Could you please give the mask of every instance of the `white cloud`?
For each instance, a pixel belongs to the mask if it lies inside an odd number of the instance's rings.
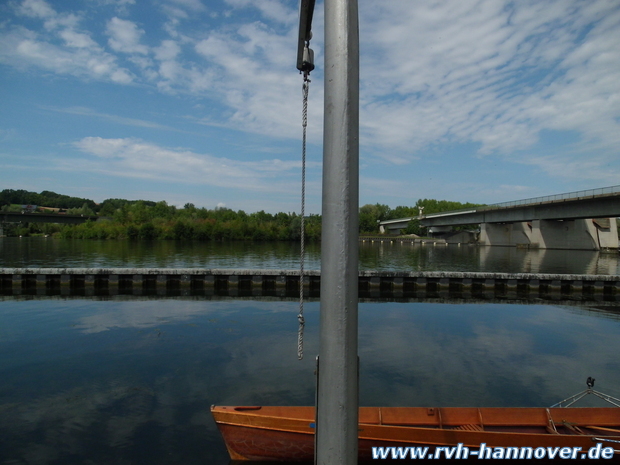
[[[175,41],[171,40],[163,40],[159,48],[155,48],[155,56],[158,60],[165,61],[173,60],[178,56],[181,51],[181,49]]]
[[[174,4],[175,3],[192,11],[196,12],[200,12],[206,10],[205,6],[202,4],[200,0],[172,0]]]
[[[94,49],[98,48],[96,43],[92,39],[88,34],[80,33],[70,29],[65,29],[58,34],[65,42],[69,47],[82,48],[90,48]]]
[[[42,19],[49,18],[56,16],[56,12],[51,7],[48,3],[43,0],[24,0],[18,8],[19,13],[27,16],[34,17]]]
[[[114,17],[107,23],[106,32],[110,37],[108,41],[111,48],[116,51],[126,53],[132,53],[147,54],[149,49],[145,46],[140,44],[140,37],[144,34],[144,30],[138,28],[134,22]]]
[[[174,87],[178,87],[183,80],[187,80],[187,72],[180,63],[176,59],[181,53],[182,49],[176,41],[172,40],[163,40],[160,46],[153,49],[156,60],[159,60],[158,74],[152,78],[159,80],[157,85],[160,89],[172,92]]]
[[[296,9],[292,9],[288,3],[275,0],[225,0],[226,3],[236,8],[257,8],[265,18],[277,21],[284,24],[294,24],[298,19]]]
[[[61,74],[66,74],[109,80],[122,84],[130,83],[133,79],[132,74],[127,70],[119,67],[114,57],[104,52],[97,47],[89,47],[86,40],[82,37],[80,42],[74,37],[76,41],[71,43],[72,49],[68,50],[45,41],[41,40],[32,32],[22,29],[17,29],[7,34],[0,36],[0,61],[19,67],[35,66]]]
[[[16,8],[19,14],[43,20],[45,29],[49,30],[53,30],[60,27],[71,28],[75,27],[79,21],[79,17],[74,14],[58,14],[48,3],[43,0],[25,0]]]
[[[135,0],[98,0],[99,3],[103,5],[111,5],[115,7],[118,13],[123,13],[123,14],[128,12],[128,6],[137,4]]]
[[[296,179],[300,165],[298,161],[287,161],[272,159],[244,162],[202,154],[179,148],[168,148],[133,138],[108,139],[99,137],[86,137],[72,144],[80,151],[101,159],[85,159],[80,162],[80,170],[94,171],[128,177],[156,179],[167,181],[201,184],[247,190],[270,192],[290,192],[293,184],[288,177],[292,174]],[[68,164],[63,168],[71,169]]]
[[[611,45],[620,41],[620,9],[608,2],[521,2],[512,4],[494,1],[466,2],[439,1],[420,3],[394,1],[366,4],[362,6],[362,57],[362,118],[364,142],[375,147],[391,147],[412,153],[448,138],[461,142],[475,141],[481,145],[480,153],[509,153],[532,146],[543,129],[576,130],[588,138],[616,141],[620,112],[618,103],[620,63],[617,47]]]
[[[170,5],[164,5],[162,8],[165,13],[170,17],[169,22],[165,26],[166,31],[173,37],[177,37],[180,33],[176,30],[180,23],[180,19],[187,19],[191,16],[184,10]]]
[[[58,73],[110,81],[121,84],[131,83],[135,76],[128,70],[119,66],[114,56],[106,52],[94,41],[89,33],[78,30],[79,20],[78,16],[71,14],[59,14],[42,0],[26,0],[19,6],[18,11],[29,16],[45,20],[44,27],[38,33],[21,26],[7,27],[0,31],[0,61],[20,68],[34,66]]]
[[[361,144],[366,157],[379,157],[393,164],[403,165],[419,160],[422,152],[446,144],[476,144],[480,156],[511,157],[537,147],[544,131],[571,131],[581,143],[570,147],[581,155],[595,147],[599,158],[591,158],[591,173],[618,171],[614,160],[620,140],[620,6],[605,0],[496,1],[482,0],[476,2],[387,0],[360,3],[361,70]],[[228,10],[216,11],[197,0],[170,0],[161,4],[167,18],[160,24],[145,20],[139,23],[117,17],[99,19],[114,55],[97,42],[98,32],[77,27],[85,21],[75,13],[57,13],[45,0],[24,0],[16,10],[20,15],[42,21],[46,26],[36,31],[6,23],[0,31],[0,61],[17,67],[36,66],[54,72],[127,84],[135,81],[167,93],[184,94],[205,100],[206,106],[214,110],[202,122],[278,138],[300,137],[301,81],[294,68],[298,4],[275,0],[225,0]],[[318,143],[322,131],[322,10],[316,9],[313,46],[318,56],[310,92],[309,139]],[[526,161],[551,172],[563,160],[569,161],[559,173],[578,172],[578,161],[565,154],[543,154],[547,157],[531,155]],[[195,31],[188,25],[198,17],[209,23]],[[145,37],[154,38],[155,47],[146,46]],[[205,12],[217,14],[217,21],[210,22]],[[156,36],[160,28],[168,33],[167,37]]]
[[[549,175],[577,182],[592,181],[593,185],[606,186],[618,185],[618,181],[620,178],[620,168],[617,163],[618,159],[617,156],[605,156],[597,155],[585,157],[581,154],[565,154],[561,155],[529,155],[522,158],[520,162],[524,164],[535,166]]]
[[[295,48],[290,45],[295,43],[295,32],[291,29],[276,33],[260,22],[241,26],[233,32],[213,32],[205,39],[196,44],[196,51],[205,58],[208,66],[206,72],[192,75],[192,86],[198,91],[217,90],[216,97],[233,111],[225,124],[246,131],[277,137],[299,138],[301,119],[301,90],[302,80],[295,70]],[[320,84],[311,87],[311,104],[309,108],[309,138],[313,141],[320,140],[322,103],[322,88]]]

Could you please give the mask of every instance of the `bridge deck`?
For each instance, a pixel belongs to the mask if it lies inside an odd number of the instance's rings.
[[[45,213],[11,212],[0,212],[0,223],[48,223],[71,224],[80,224],[90,220],[91,221],[96,221],[101,218],[97,216],[67,214]]]
[[[0,296],[113,296],[117,295],[140,296],[209,296],[294,298],[299,295],[299,272],[294,270],[177,269],[90,268],[0,268]],[[359,276],[359,298],[410,299],[445,298],[464,300],[498,299],[511,301],[566,300],[582,302],[620,302],[620,275],[585,275],[463,272],[395,272],[360,271]],[[318,298],[320,294],[320,271],[308,271],[305,277],[305,293],[308,298]]]
[[[506,202],[459,210],[428,214],[417,217],[401,218],[381,221],[379,225],[394,229],[404,229],[411,220],[418,219],[421,225],[426,227],[439,226],[453,226],[486,223],[496,223],[530,221],[538,219],[565,220],[620,217],[620,186],[608,187]]]

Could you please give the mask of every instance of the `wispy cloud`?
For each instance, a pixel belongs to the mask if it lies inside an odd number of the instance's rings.
[[[618,185],[620,178],[620,168],[617,164],[617,156],[612,158],[608,156],[603,156],[597,155],[585,157],[582,155],[573,156],[549,155],[542,156],[536,155],[529,155],[522,158],[521,163],[534,166],[551,176],[558,177],[569,180],[577,181],[590,180],[600,187]]]
[[[26,16],[43,19],[48,19],[53,18],[57,16],[56,12],[53,9],[48,3],[43,0],[24,0],[17,8],[18,13]]]
[[[474,141],[480,144],[480,154],[509,153],[529,147],[537,141],[542,129],[575,130],[588,139],[615,141],[618,133],[620,53],[612,44],[620,41],[620,7],[608,2],[571,2],[563,1],[510,3],[493,1],[465,2],[440,1],[412,4],[397,1],[363,4],[361,29],[367,32],[361,35],[367,52],[363,54],[362,79],[364,101],[362,119],[366,143],[376,147],[393,147],[413,154],[426,146],[449,139],[464,142]]]
[[[37,33],[22,26],[4,26],[0,31],[0,62],[21,68],[36,67],[57,73],[111,81],[120,84],[130,84],[134,79],[134,75],[128,70],[118,65],[116,57],[106,51],[96,43],[88,32],[78,30],[80,18],[73,14],[58,14],[45,0],[25,0],[17,9],[17,13],[44,21],[44,28]]]
[[[360,2],[361,76],[361,142],[363,162],[372,167],[419,164],[429,152],[436,153],[437,163],[449,163],[448,147],[469,145],[467,158],[484,157],[536,168],[554,177],[572,180],[581,171],[589,179],[609,179],[620,171],[617,151],[620,141],[620,4],[606,0],[476,1],[433,0],[425,2],[388,0],[379,2]],[[92,10],[78,11],[57,1],[23,0],[4,6],[8,18],[0,24],[0,63],[20,69],[41,69],[51,73],[132,86],[173,97],[199,101],[207,111],[192,118],[206,124],[282,140],[300,138],[301,80],[294,68],[298,4],[281,0],[226,0],[219,6],[197,0],[161,0],[153,18],[139,18],[134,0],[98,0],[87,5],[105,13],[93,21]],[[313,45],[318,60],[310,90],[309,141],[319,143],[322,136],[323,63],[322,10],[320,2],[316,10]],[[108,109],[90,115],[140,127],[164,128],[144,120],[111,116]],[[571,133],[570,144],[543,151],[546,133]],[[248,165],[236,165],[241,177]],[[150,168],[146,172],[155,177],[158,172]]]
[[[138,127],[172,131],[186,132],[188,131],[182,131],[174,127],[142,119],[131,118],[110,114],[98,112],[86,107],[70,107],[64,108],[42,107],[45,109],[56,112],[98,118],[110,121],[119,124]]]
[[[278,0],[262,0],[258,1],[250,0],[225,0],[227,4],[237,8],[254,8],[259,11],[265,18],[279,22],[290,26],[297,22],[297,10],[286,3]]]
[[[140,44],[140,38],[144,33],[134,22],[114,17],[106,24],[106,32],[109,36],[108,43],[112,49],[118,52],[146,54],[148,53],[148,48],[144,45]]]
[[[295,180],[301,163],[294,161],[285,161],[278,159],[265,159],[256,161],[244,162],[197,153],[180,148],[168,148],[133,138],[108,139],[99,137],[86,137],[74,143],[74,147],[91,157],[80,160],[79,169],[85,171],[92,171],[119,176],[163,180],[167,182],[179,182],[221,187],[228,187],[244,190],[270,192],[290,192],[293,184],[289,177],[294,174]],[[63,169],[76,169],[76,161],[62,164]]]

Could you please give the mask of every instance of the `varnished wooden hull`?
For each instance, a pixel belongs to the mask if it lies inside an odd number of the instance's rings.
[[[471,450],[477,450],[483,442],[488,447],[580,447],[583,452],[596,445],[595,438],[606,438],[620,441],[620,408],[469,408],[361,407],[360,411],[359,428],[359,460],[372,460],[372,446],[418,447],[457,446],[461,444]],[[211,410],[233,460],[312,461],[314,454],[314,407],[253,407],[213,406]],[[604,446],[614,446],[618,449],[619,444],[608,443]]]

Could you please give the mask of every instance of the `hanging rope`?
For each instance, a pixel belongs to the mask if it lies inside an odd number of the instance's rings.
[[[308,73],[304,71],[304,80],[302,90],[303,98],[302,121],[303,134],[302,139],[302,175],[301,198],[301,221],[300,232],[301,236],[300,261],[299,298],[300,296],[298,320],[299,322],[298,335],[298,360],[303,359],[303,336],[305,321],[303,313],[304,309],[304,272],[305,250],[305,182],[306,160],[306,145],[307,111],[309,84]]]

